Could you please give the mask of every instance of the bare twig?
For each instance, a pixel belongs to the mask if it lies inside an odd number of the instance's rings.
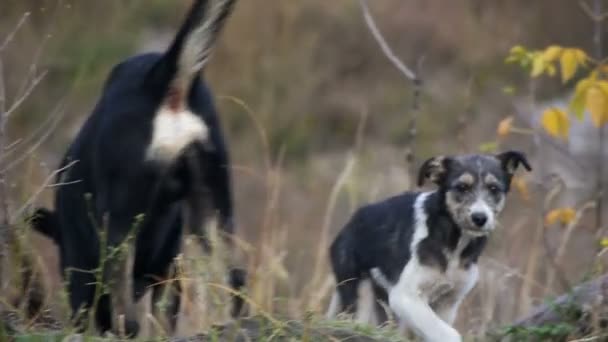
[[[8,283],[5,278],[4,271],[6,260],[7,246],[10,236],[9,224],[8,200],[6,185],[6,177],[4,173],[0,171],[0,291],[5,292],[6,286]],[[6,114],[6,93],[5,89],[3,65],[2,55],[0,52],[0,158],[5,150]],[[0,168],[2,168],[2,160],[0,159]]]
[[[371,33],[385,55],[389,60],[413,85],[413,91],[411,111],[408,126],[408,134],[406,144],[406,150],[405,155],[410,171],[411,180],[414,177],[416,160],[415,156],[415,142],[417,134],[417,121],[420,108],[419,104],[422,88],[422,81],[418,74],[408,67],[397,57],[384,38],[376,24],[370,11],[367,0],[359,0],[359,4],[365,21]],[[417,65],[417,70],[419,73],[424,59],[420,58]]]
[[[7,118],[18,109],[21,105],[29,96],[39,83],[43,80],[47,73],[47,71],[43,71],[41,74],[34,78],[27,88],[26,88],[21,96],[15,100],[9,109],[5,113],[6,118]]]
[[[519,118],[526,122],[527,125],[535,132],[534,136],[538,138],[544,142],[550,145],[558,152],[565,156],[565,160],[569,162],[571,166],[577,169],[579,173],[583,173],[591,167],[592,165],[585,160],[576,157],[568,150],[566,146],[551,138],[538,129],[533,123],[533,115],[528,115],[519,109],[515,108],[513,113]]]
[[[421,83],[419,78],[412,81],[414,82],[412,103],[410,111],[410,117],[408,125],[408,133],[405,145],[406,147],[405,157],[408,165],[410,178],[411,180],[415,179],[416,171],[416,150],[415,146],[417,135],[417,124],[420,111]],[[421,71],[424,58],[420,58],[417,67],[417,72]]]
[[[13,220],[10,224],[14,224],[16,220],[22,216],[23,214],[44,190],[49,187],[55,187],[59,183],[50,183],[55,179],[56,175],[70,168],[78,162],[77,160],[71,162],[63,167],[58,169],[53,172],[47,177],[43,183],[25,202],[21,207],[16,210],[13,216]],[[73,182],[68,183],[72,184]]]
[[[25,12],[20,19],[14,28],[5,38],[3,42],[0,46],[0,54],[8,45],[13,39],[15,35],[23,25],[29,17],[30,16],[30,12]]]
[[[401,73],[412,82],[417,82],[418,78],[416,74],[401,61],[394,53],[383,37],[376,24],[370,12],[369,7],[366,0],[358,0],[366,23],[371,32],[375,39],[378,43],[383,52],[386,56]]]
[[[6,165],[0,166],[0,173],[5,173],[7,172],[24,161],[34,153],[50,136],[54,131],[57,125],[61,120],[65,113],[64,109],[63,102],[59,102],[51,117],[55,117],[44,134],[16,159],[10,162],[6,162]]]
[[[58,109],[64,108],[65,102],[65,98],[60,100],[51,113],[34,131],[24,138],[19,138],[9,144],[5,145],[5,150],[3,154],[0,158],[0,160],[7,160],[23,146],[31,146],[32,141],[41,135],[43,135],[50,130],[53,130],[56,126],[65,113],[66,112]],[[39,143],[35,142],[32,144],[35,145]]]
[[[551,286],[554,282],[556,274],[562,287],[561,291],[567,291],[571,289],[572,285],[567,278],[566,273],[561,267],[562,261],[566,251],[567,245],[570,240],[575,229],[577,228],[580,221],[583,216],[587,211],[595,208],[596,204],[593,202],[587,202],[577,212],[574,219],[566,226],[564,234],[561,238],[561,242],[555,253],[549,245],[546,235],[547,228],[543,229],[544,233],[544,239],[545,249],[552,268],[548,274],[546,282],[547,286]]]
[[[605,137],[605,127],[603,125],[599,127],[598,142],[598,153],[596,169],[597,193],[596,198],[597,206],[595,212],[595,218],[596,228],[600,231],[605,231],[605,227],[603,227],[604,187],[604,162],[603,157]],[[602,0],[594,0],[593,7],[593,13],[591,18],[594,23],[594,29],[593,40],[595,51],[595,58],[598,60],[602,60],[603,56],[603,39],[602,34],[604,15],[602,12]],[[582,2],[583,9],[588,8],[586,3]],[[601,77],[606,75],[600,75]]]
[[[608,12],[601,13],[601,8],[599,12],[598,13],[597,9],[592,9],[587,2],[583,1],[579,1],[579,5],[583,11],[592,21],[596,22],[605,20],[608,16]],[[596,1],[595,5],[597,4],[597,0]]]
[[[466,100],[466,104],[465,108],[462,112],[458,117],[457,128],[457,139],[460,150],[464,153],[468,150],[467,146],[466,139],[467,124],[474,114],[473,97],[475,83],[474,76],[471,75],[467,83],[467,87],[465,95]]]

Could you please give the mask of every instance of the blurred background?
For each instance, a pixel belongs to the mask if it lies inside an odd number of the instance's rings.
[[[544,218],[548,210],[562,206],[580,211],[594,195],[598,182],[598,160],[606,160],[608,148],[598,145],[598,131],[586,121],[572,123],[568,141],[554,141],[538,129],[540,113],[548,106],[566,106],[573,88],[551,79],[531,79],[520,68],[503,62],[512,46],[519,44],[540,50],[551,44],[580,47],[592,55],[594,24],[576,1],[370,0],[371,13],[396,55],[419,74],[422,84],[418,110],[413,109],[413,86],[384,56],[366,26],[357,0],[240,1],[204,74],[213,91],[231,152],[238,231],[243,261],[252,271],[251,298],[264,310],[297,318],[309,311],[324,313],[333,283],[325,253],[329,243],[356,207],[415,187],[409,175],[423,160],[437,154],[476,153],[485,150],[521,149],[528,153],[536,171],[520,175],[517,189],[512,191],[499,228],[481,260],[481,280],[461,309],[458,321],[459,330],[475,334],[511,322],[535,305],[602,270],[601,245],[603,230],[593,209],[582,211],[577,225],[546,225]],[[9,182],[9,207],[14,210],[36,195],[33,204],[51,206],[53,189],[43,186],[96,101],[106,76],[114,64],[135,53],[165,49],[180,23],[191,1],[147,0],[108,0],[95,2],[82,0],[2,0],[0,7],[0,41],[10,33],[28,11],[30,15],[1,54],[8,102],[27,94],[27,98],[9,118],[7,142],[14,145],[4,161]],[[54,294],[60,287],[55,245],[32,232],[34,254],[49,289],[49,305],[60,307]],[[497,124],[506,117],[514,117],[512,134],[497,137]],[[183,315],[198,323],[194,308],[185,307]],[[45,70],[46,74],[30,93],[28,85]],[[414,165],[406,163],[406,149],[413,147]],[[194,322],[181,327],[184,333],[199,328]],[[408,127],[416,116],[414,144]]]

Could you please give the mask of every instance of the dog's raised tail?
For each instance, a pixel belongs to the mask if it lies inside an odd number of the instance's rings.
[[[151,80],[154,84],[166,87],[164,91],[170,105],[178,105],[183,104],[187,97],[193,79],[203,70],[211,55],[217,39],[234,7],[236,0],[195,0],[185,20],[159,64],[152,71]]]

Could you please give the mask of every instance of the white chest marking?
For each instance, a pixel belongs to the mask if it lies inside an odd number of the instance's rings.
[[[424,204],[430,193],[422,193],[416,199],[414,206],[414,233],[410,244],[411,258],[404,268],[396,284],[391,284],[379,269],[375,268],[370,271],[370,275],[375,282],[390,291],[396,287],[401,291],[419,296],[431,303],[452,292],[458,296],[466,294],[475,284],[478,278],[478,270],[476,265],[472,265],[467,269],[462,268],[459,256],[471,240],[472,236],[464,235],[460,240],[455,250],[447,255],[448,263],[445,273],[435,267],[423,266],[418,258],[417,250],[419,245],[429,234],[427,224],[428,216],[424,209]]]
[[[207,126],[201,118],[190,111],[186,109],[178,111],[174,111],[165,107],[161,107],[154,119],[152,127],[152,138],[146,154],[147,159],[164,162],[170,162],[176,158],[182,150],[190,144],[197,141],[203,142],[207,141],[209,134]]]
[[[467,270],[461,267],[459,257],[463,250],[469,243],[470,237],[463,237],[454,251],[447,255],[448,261],[447,269],[443,272],[438,268],[421,264],[417,252],[420,242],[426,238],[429,233],[427,225],[428,216],[424,208],[424,204],[430,193],[423,193],[416,198],[414,206],[414,233],[410,244],[411,258],[402,271],[396,284],[388,287],[390,307],[400,319],[402,327],[409,327],[426,341],[440,342],[462,341],[460,334],[451,325],[455,318],[458,307],[466,295],[476,283],[478,278],[478,270],[476,265],[471,265]],[[371,270],[372,277],[378,283],[383,284],[381,272]]]

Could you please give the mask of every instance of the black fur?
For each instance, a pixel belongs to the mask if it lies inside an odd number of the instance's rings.
[[[345,312],[356,313],[358,296],[357,291],[360,281],[369,278],[369,271],[374,268],[378,268],[390,283],[396,283],[405,265],[409,262],[411,255],[409,248],[413,236],[414,222],[414,205],[416,197],[421,193],[406,192],[400,195],[360,208],[340,232],[330,247],[331,264],[335,275],[342,306]],[[418,250],[418,257],[421,263],[430,266],[437,266],[443,270],[448,266],[445,252],[454,250],[461,234],[443,205],[443,195],[439,190],[427,198],[424,209],[428,216],[427,225],[429,229],[429,236],[422,241]],[[468,262],[476,262],[486,244],[486,237],[480,237],[471,241],[460,257]],[[385,289],[374,284],[375,299],[385,302],[388,296]],[[380,318],[386,320],[384,312]]]
[[[356,312],[357,298],[357,293],[360,281],[369,277],[368,271],[377,266],[390,281],[396,281],[403,267],[411,257],[409,249],[401,246],[408,246],[412,238],[413,212],[413,206],[417,193],[406,193],[388,199],[381,202],[365,206],[356,211],[352,218],[340,232],[330,247],[331,264],[335,275],[342,306],[346,311],[351,313]]]
[[[45,209],[38,209],[32,219],[33,228],[55,240],[59,248],[62,274],[66,274],[72,312],[93,306],[95,279],[93,274],[78,270],[95,270],[100,264],[100,228],[107,229],[108,248],[119,245],[134,227],[135,218],[143,213],[143,220],[138,228],[135,245],[135,258],[132,271],[135,299],[141,298],[149,286],[171,276],[171,264],[181,248],[184,220],[184,204],[194,200],[193,215],[202,215],[203,204],[218,213],[220,226],[229,236],[233,233],[233,211],[229,156],[211,93],[200,76],[196,74],[185,94],[188,109],[202,118],[209,129],[210,139],[208,144],[197,142],[188,147],[177,160],[166,166],[144,158],[151,138],[153,118],[169,89],[171,81],[178,71],[177,60],[186,36],[202,18],[207,1],[197,0],[167,53],[151,53],[134,56],[115,66],[107,80],[98,103],[64,156],[61,168],[75,161],[73,165],[57,175],[57,181],[68,184],[58,187],[55,196],[55,213]],[[103,331],[111,328],[111,307],[109,295],[104,293],[99,302],[96,317],[98,326]],[[232,270],[231,281],[237,288],[244,285],[244,270]],[[175,282],[174,305],[168,309],[174,318],[179,308],[179,283]],[[127,334],[136,335],[138,330],[137,322],[127,322]],[[232,280],[236,271],[240,281]],[[236,300],[236,305],[242,305],[242,301]]]

